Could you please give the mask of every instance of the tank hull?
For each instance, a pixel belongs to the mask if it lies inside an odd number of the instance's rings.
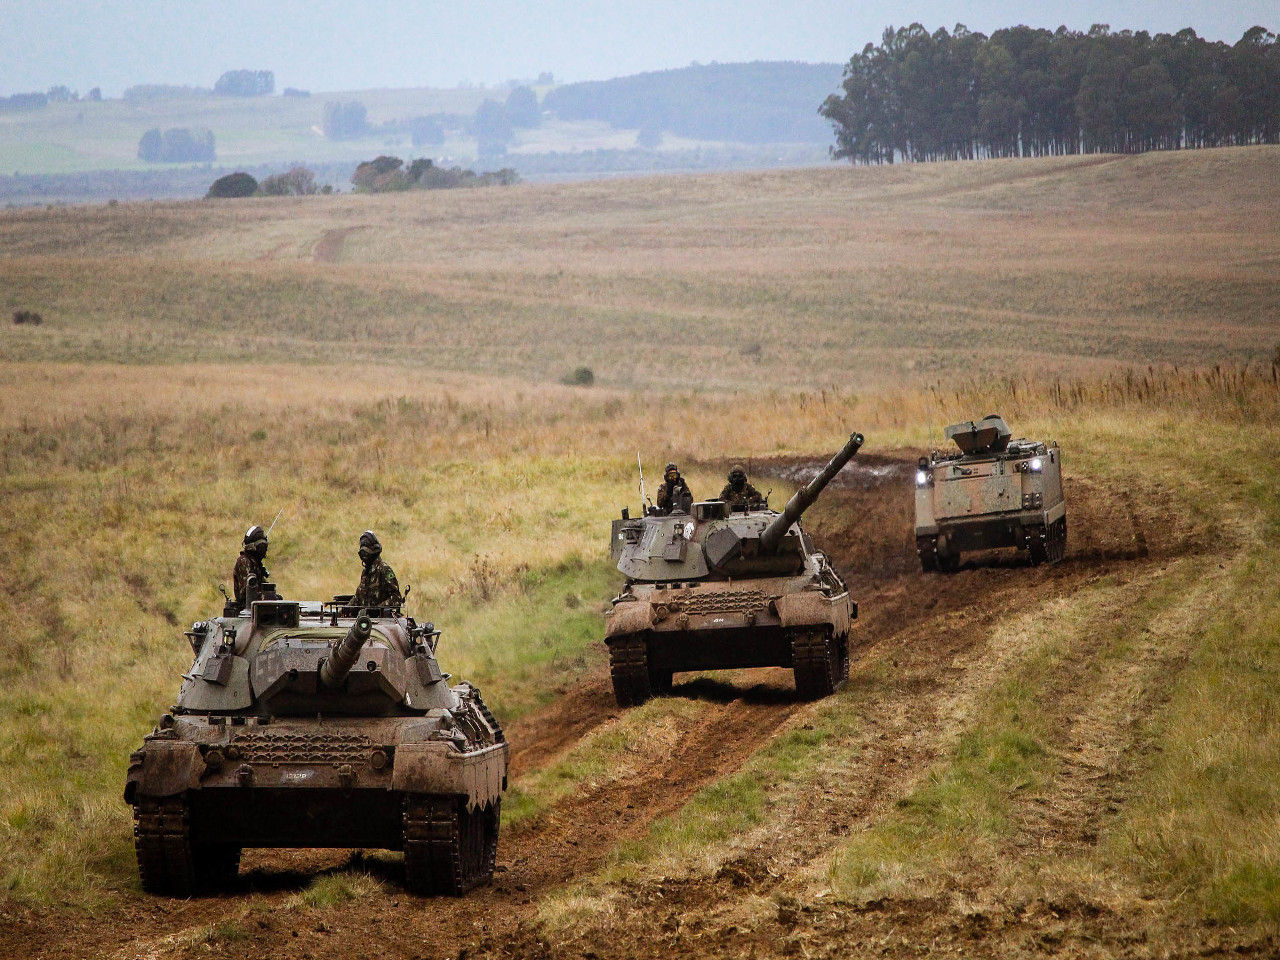
[[[805,696],[826,696],[847,679],[849,634],[858,609],[846,590],[814,589],[810,578],[779,578],[730,583],[713,581],[678,585],[632,584],[625,600],[616,601],[606,617],[606,643],[609,647],[615,692],[621,706],[633,705],[670,689],[673,673],[777,666],[795,671],[797,688]],[[810,646],[819,644],[818,680],[811,681]]]
[[[197,655],[175,706],[130,758],[123,799],[133,807],[135,846],[142,885],[149,892],[183,897],[217,889],[233,881],[243,847],[351,847],[404,851],[406,887],[417,893],[460,894],[492,877],[496,855],[500,804],[507,782],[509,748],[499,724],[474,688],[465,683],[449,688],[435,660],[432,635],[402,617],[373,618],[358,637],[333,612],[302,611],[282,602],[254,610],[254,616],[197,623],[191,634]],[[325,680],[325,667],[350,633],[353,655]]]

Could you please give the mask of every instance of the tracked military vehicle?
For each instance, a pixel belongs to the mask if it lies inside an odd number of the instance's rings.
[[[492,878],[497,848],[500,802],[505,787],[509,749],[500,726],[473,686],[449,683],[435,656],[440,633],[393,608],[353,610],[346,596],[327,603],[253,599],[274,594],[269,585],[252,584],[247,610],[229,600],[222,617],[195,623],[188,634],[196,659],[184,677],[177,701],[130,759],[124,797],[134,810],[136,854],[143,888],[152,893],[186,896],[223,885],[236,875],[243,847],[355,847],[403,850],[406,885],[416,893],[457,895]]]
[[[842,580],[799,524],[800,516],[863,444],[863,436],[854,433],[835,457],[777,513],[762,502],[738,509],[721,500],[696,502],[665,515],[654,510],[633,519],[625,509],[612,526],[612,555],[627,581],[606,615],[606,635],[614,693],[619,706],[632,706],[671,689],[674,672],[771,666],[792,668],[798,693],[809,699],[829,695],[848,678],[849,630],[858,610]]]
[[[956,444],[956,451],[934,451],[919,460],[915,488],[915,533],[918,554],[923,570],[951,572],[959,568],[963,552],[1012,547],[1026,551],[1032,564],[1060,561],[1065,556],[1067,526],[1062,484],[1061,455],[1057,444],[1012,438],[1011,430],[1000,416],[991,415],[977,422],[967,421],[947,427],[944,435]]]

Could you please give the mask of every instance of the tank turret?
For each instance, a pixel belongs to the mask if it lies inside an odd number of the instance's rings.
[[[613,524],[612,555],[628,581],[605,618],[615,696],[621,706],[633,705],[669,688],[674,671],[776,666],[794,668],[797,688],[806,698],[828,695],[843,682],[848,670],[848,634],[857,610],[841,578],[798,525],[802,515],[863,444],[863,435],[854,432],[836,455],[778,513],[762,503],[741,511],[718,499],[693,503],[689,513],[631,518],[626,511]]]

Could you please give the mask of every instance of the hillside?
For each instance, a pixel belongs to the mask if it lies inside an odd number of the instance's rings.
[[[760,63],[695,65],[680,69],[645,73],[611,80],[569,84],[549,91],[543,104],[563,120],[604,120],[617,127],[664,131],[695,139],[760,143],[809,141],[827,144],[831,139],[831,125],[817,115],[818,106],[840,86],[843,64]]]
[[[5,324],[0,342],[0,680],[0,958],[347,958],[369,948],[388,958],[811,956],[1270,956],[1280,948],[1280,724],[1273,706],[1280,671],[1277,329],[1280,149],[670,178],[433,194],[0,211],[1,308],[40,311],[40,326]],[[283,509],[267,563],[287,597],[322,597],[351,589],[359,531],[376,528],[419,617],[441,626],[443,668],[482,687],[514,746],[495,884],[456,901],[406,896],[397,853],[250,850],[232,890],[180,902],[140,893],[121,788],[128,755],[170,702],[191,657],[182,629],[216,611],[244,528]],[[607,558],[608,520],[635,500],[635,452],[649,469],[674,456],[698,493],[719,487],[728,463],[741,457],[777,503],[854,428],[868,444],[805,519],[861,604],[852,680],[825,702],[799,703],[784,670],[678,675],[673,695],[621,712],[610,697],[600,623],[619,580]],[[1014,556],[976,555],[954,576],[921,573],[912,551],[910,470],[945,423],[998,410],[1022,433],[1061,442],[1071,531],[1064,564],[1030,569]],[[583,364],[596,372],[590,389],[557,382]]]
[[[389,153],[402,157],[429,156],[447,164],[517,167],[528,179],[598,176],[612,173],[791,166],[824,162],[831,137],[829,124],[817,117],[818,104],[839,86],[841,66],[754,62],[694,67],[591,84],[540,87],[542,121],[515,130],[506,157],[483,156],[470,122],[484,101],[506,102],[511,87],[313,92],[305,96],[228,97],[195,91],[160,99],[57,102],[35,111],[0,113],[0,204],[202,196],[214,178],[237,168],[262,176],[302,162],[339,190],[350,189],[350,174],[358,162]],[[138,159],[139,140],[148,129],[208,128],[215,136],[216,161],[202,164],[151,164]],[[367,112],[367,128],[344,139],[331,139],[322,132],[327,103],[358,104]],[[441,121],[443,141],[415,143],[411,123],[427,116]],[[657,143],[637,145],[641,126],[661,134]]]

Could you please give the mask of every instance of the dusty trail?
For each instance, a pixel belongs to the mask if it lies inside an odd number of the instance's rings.
[[[733,933],[744,896],[783,895],[839,837],[893,808],[950,746],[966,709],[1016,651],[992,648],[990,625],[1015,607],[1063,595],[1105,574],[1135,579],[1152,575],[1151,565],[1204,551],[1204,534],[1179,519],[1166,494],[1154,489],[1123,497],[1082,479],[1068,483],[1073,525],[1067,561],[1056,567],[1027,568],[1018,558],[982,556],[953,576],[922,575],[915,560],[911,532],[910,456],[864,457],[860,471],[844,474],[809,517],[808,526],[846,575],[862,609],[850,694],[865,728],[856,750],[797,803],[792,821],[711,876],[633,888],[626,941],[601,950],[601,956],[695,956],[707,949],[768,950],[767,938],[789,936],[797,923],[835,935],[812,918],[783,916],[749,936]],[[0,957],[348,957],[357,944],[374,944],[384,958],[454,955],[462,944],[475,954],[544,955],[548,947],[531,921],[541,896],[598,870],[618,843],[641,836],[653,821],[680,808],[698,789],[735,771],[805,704],[795,701],[788,672],[763,670],[738,673],[731,684],[707,680],[677,683],[675,693],[713,704],[634,770],[611,783],[572,795],[502,837],[496,883],[461,900],[420,900],[398,894],[398,863],[379,859],[356,862],[387,881],[388,897],[316,922],[308,911],[278,909],[322,871],[346,868],[352,856],[338,851],[247,851],[239,890],[184,903],[137,896],[95,919],[72,913],[32,913],[0,918]],[[1136,669],[1126,660],[1092,686],[1064,677],[1064,688],[1091,691],[1062,701],[1064,766],[1052,805],[1028,804],[1023,814],[1030,843],[1088,843],[1133,736],[1133,697],[1152,672],[1167,666],[1154,641]],[[515,780],[544,766],[617,711],[604,672],[586,678],[553,704],[510,725]],[[799,480],[813,464],[779,461],[755,467]],[[944,922],[946,906],[914,905],[915,923]],[[234,939],[203,937],[209,925],[231,922],[239,932]]]

